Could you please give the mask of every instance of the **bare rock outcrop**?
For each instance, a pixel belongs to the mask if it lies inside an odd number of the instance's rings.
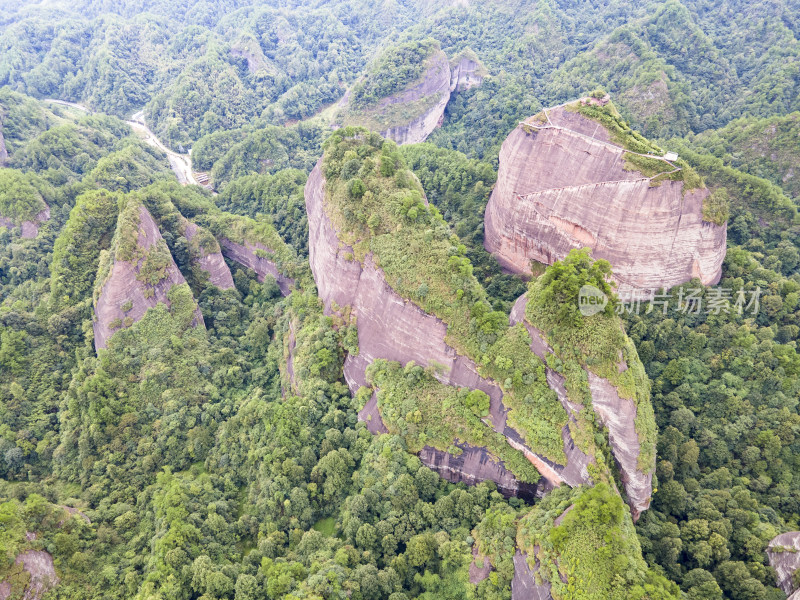
[[[218,244],[212,237],[204,242],[198,239],[198,232],[204,233],[202,229],[192,222],[185,221],[183,234],[190,243],[192,251],[192,259],[199,268],[208,274],[208,283],[224,290],[235,288],[231,273],[223,257]]]
[[[275,70],[274,66],[264,54],[257,40],[253,36],[243,35],[230,49],[230,55],[236,58],[244,58],[247,62],[248,71],[252,74],[263,72],[272,75]]]
[[[361,110],[353,109],[349,104],[349,93],[344,100],[345,105],[342,121],[345,125],[360,125],[379,132],[383,137],[391,139],[400,144],[418,143],[424,141],[433,130],[440,126],[451,91],[451,67],[446,55],[440,50],[435,50],[429,59],[424,74],[414,83],[399,93],[379,100],[376,105]]]
[[[562,105],[544,112],[544,117],[530,119],[513,130],[501,147],[498,179],[485,212],[485,246],[505,268],[516,273],[531,274],[531,259],[548,264],[563,258],[573,248],[589,247],[595,259],[606,259],[611,263],[621,296],[671,287],[697,277],[706,285],[719,281],[726,247],[726,226],[703,221],[703,201],[710,194],[704,187],[685,189],[683,181],[649,177],[627,164],[632,155],[615,143],[603,125]],[[663,169],[678,168],[666,162]]]
[[[234,242],[226,238],[221,238],[219,241],[223,256],[254,271],[259,281],[263,282],[267,275],[272,276],[276,281],[281,291],[282,295],[287,296],[294,285],[294,280],[280,272],[275,262],[267,257],[274,255],[274,251],[257,241],[252,242],[245,240],[242,244]]]
[[[15,565],[19,566],[31,576],[23,592],[22,600],[39,600],[50,590],[58,584],[59,580],[55,570],[53,557],[47,551],[28,550],[18,555],[15,560]],[[0,600],[7,600],[11,598],[12,586],[8,581],[2,581],[0,585]]]
[[[500,492],[507,497],[517,497],[530,501],[541,496],[546,489],[542,486],[529,484],[518,480],[511,472],[506,469],[502,462],[494,459],[486,449],[465,444],[457,444],[463,452],[457,456],[426,445],[418,455],[422,463],[438,473],[442,478],[453,483],[463,482],[469,485],[475,485],[483,481],[493,481]]]
[[[769,542],[767,549],[767,556],[770,564],[775,570],[777,574],[777,586],[792,599],[795,595],[800,596],[800,594],[795,594],[798,590],[793,581],[793,575],[797,569],[800,569],[800,531],[782,533]]]
[[[592,400],[592,407],[600,423],[608,430],[609,444],[620,472],[621,479],[626,492],[634,520],[638,519],[641,513],[649,507],[652,494],[652,483],[653,469],[640,469],[639,462],[641,444],[636,427],[637,408],[633,400],[620,397],[617,388],[607,380],[585,369]],[[525,307],[528,300],[526,293],[515,302],[510,315],[511,324],[523,322],[532,339],[531,350],[542,359],[553,352],[543,333],[525,319]],[[549,386],[556,391],[560,401],[569,415],[574,424],[583,405],[568,401],[564,377],[549,367],[546,367],[546,375]],[[584,464],[581,455],[568,455],[569,461]]]
[[[535,577],[539,567],[538,559],[535,559],[535,568],[531,569],[528,563],[528,556],[517,549],[513,559],[514,569],[514,575],[511,585],[511,594],[512,600],[552,600],[551,589],[550,583],[546,581],[542,581],[542,583],[537,583]]]
[[[95,293],[94,324],[95,349],[105,348],[110,337],[123,326],[127,327],[143,318],[147,310],[161,303],[170,306],[168,292],[175,286],[186,284],[185,279],[174,262],[154,220],[145,207],[132,201],[120,214],[113,254],[105,258],[108,262],[104,266],[101,258],[99,291]],[[193,325],[204,325],[202,314],[196,307]],[[128,238],[132,248],[121,249],[123,238]]]
[[[477,545],[475,545],[472,552],[473,560],[469,568],[469,580],[471,584],[476,585],[487,578],[488,578],[493,568],[488,557],[482,557],[482,566],[478,565],[480,559]]]
[[[580,458],[566,428],[563,434],[566,455],[577,457],[566,465],[558,465],[528,448],[519,433],[507,425],[502,391],[496,383],[481,376],[474,361],[458,352],[446,342],[447,325],[436,317],[425,312],[415,304],[401,297],[387,282],[383,273],[368,254],[363,264],[353,258],[353,250],[341,241],[325,210],[325,184],[319,163],[311,172],[305,190],[309,227],[309,258],[319,295],[328,314],[347,306],[351,306],[358,323],[358,355],[348,354],[344,366],[345,379],[353,393],[367,384],[365,372],[368,366],[378,358],[406,364],[412,361],[423,366],[437,364],[436,376],[443,384],[481,390],[489,396],[491,424],[495,431],[504,435],[510,445],[524,454],[536,467],[543,476],[542,486],[551,487],[566,483],[572,486],[588,482],[588,457]],[[514,485],[505,482],[496,462],[490,467],[484,457],[471,451],[455,458],[431,449],[423,454],[428,465],[437,470],[458,473],[459,481],[484,476],[507,488]],[[359,415],[375,433],[384,431],[374,396]],[[467,467],[477,469],[468,474]]]
[[[486,74],[486,70],[479,60],[475,53],[470,50],[466,50],[457,56],[451,63],[451,76],[450,91],[465,90],[480,86],[482,84]]]
[[[25,220],[20,223],[20,236],[24,239],[32,239],[38,235],[39,227],[50,219],[50,207],[45,207],[31,220]],[[5,227],[12,230],[16,225],[13,220],[0,215],[0,227]]]

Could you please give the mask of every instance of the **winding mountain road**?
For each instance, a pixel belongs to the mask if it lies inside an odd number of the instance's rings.
[[[179,182],[183,185],[191,184],[203,186],[194,176],[191,166],[191,158],[189,154],[179,154],[167,148],[149,128],[144,121],[143,109],[134,114],[130,120],[124,121],[130,126],[143,138],[146,143],[164,152],[168,159],[169,163]],[[44,101],[80,110],[93,115],[94,111],[83,105],[76,103],[55,99],[44,99]]]

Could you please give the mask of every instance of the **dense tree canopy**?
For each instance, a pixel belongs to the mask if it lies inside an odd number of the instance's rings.
[[[711,0],[577,3],[559,0],[528,2],[287,2],[138,0],[29,3],[11,0],[0,17],[0,541],[0,577],[20,596],[29,578],[15,558],[26,551],[48,552],[60,581],[56,597],[231,600],[314,599],[509,599],[515,549],[543,552],[555,599],[595,597],[780,600],[764,549],[776,533],[800,528],[800,325],[800,232],[797,215],[800,10],[794,2]],[[664,293],[710,306],[730,291],[728,310],[640,309],[615,299],[608,264],[578,249],[529,283],[505,273],[483,247],[483,212],[496,179],[500,144],[521,119],[601,87],[620,108],[613,125],[640,144],[629,125],[681,156],[713,191],[706,219],[728,223],[728,253],[718,287],[691,282]],[[600,373],[637,403],[643,461],[656,457],[653,504],[634,526],[621,496],[605,430],[588,418],[583,443],[609,468],[595,488],[560,489],[532,503],[501,496],[492,484],[448,484],[413,455],[426,445],[458,454],[455,440],[482,445],[524,482],[540,478],[529,461],[486,422],[490,401],[484,393],[444,386],[430,368],[379,361],[368,372],[390,433],[373,437],[357,418],[365,394],[352,396],[341,375],[346,354],[357,351],[357,322],[323,310],[308,268],[309,238],[303,186],[322,154],[336,221],[358,261],[372,252],[400,296],[446,322],[448,343],[504,389],[508,422],[547,460],[561,461],[567,413],[547,382],[548,371],[563,374],[570,400],[585,400],[585,370]],[[141,203],[152,213],[163,237],[162,254],[171,256],[186,281],[136,323],[125,324],[98,354],[92,343],[98,276],[120,243],[119,211]],[[481,61],[482,86],[453,90],[440,127],[424,143],[400,147],[365,129],[334,129],[341,98],[366,108],[417,80],[432,52],[441,49],[451,60],[468,50]],[[240,244],[256,237],[273,250],[260,252],[297,281],[285,298],[276,282],[226,259],[235,287],[220,291],[196,267],[184,224],[200,224],[215,251],[222,236]],[[191,156],[193,170],[207,172],[218,194],[175,182],[165,155],[139,138],[123,121],[139,111],[164,145]],[[511,303],[527,289],[533,298],[524,316],[547,334],[554,352],[548,364],[531,354],[528,330],[507,325]],[[609,301],[594,317],[580,313],[580,289],[595,286]],[[51,216],[34,237],[22,237],[19,225],[47,208]],[[492,565],[487,579],[470,583],[472,560]],[[40,100],[46,97],[86,104],[94,114]],[[192,326],[198,305],[206,327]],[[740,292],[747,310],[734,308]]]

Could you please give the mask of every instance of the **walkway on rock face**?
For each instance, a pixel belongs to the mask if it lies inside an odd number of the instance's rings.
[[[624,155],[626,153],[651,159],[659,160],[670,166],[672,170],[659,173],[653,176],[627,180],[606,181],[547,189],[523,194],[515,193],[516,199],[521,200],[546,192],[554,191],[558,192],[567,189],[608,184],[616,184],[626,182],[650,181],[660,177],[667,177],[683,169],[677,166],[662,156],[640,153],[629,150],[619,145],[604,141],[567,127],[553,124],[548,113],[548,109],[542,109],[548,124],[544,125],[536,125],[525,120],[519,122],[519,125],[539,130],[554,129],[562,131],[581,137],[594,143],[600,144],[615,150],[621,151]],[[570,101],[550,108],[549,110],[563,107],[576,101]],[[599,122],[596,127],[603,127]]]
[[[551,129],[557,129],[571,133],[592,141],[623,152],[647,158],[659,160],[664,162],[672,167],[673,171],[659,174],[653,177],[671,174],[682,169],[663,157],[649,154],[638,153],[627,149],[619,145],[595,138],[584,133],[559,125],[553,124],[547,111],[563,107],[581,100],[566,102],[552,107],[543,109],[548,125],[539,126],[524,120],[519,122],[519,125],[530,127],[538,130]],[[598,122],[597,127],[603,127]]]
[[[208,183],[201,183],[195,176],[191,167],[191,155],[177,153],[166,147],[145,123],[143,110],[140,110],[125,122],[141,135],[142,135],[146,143],[160,150],[166,154],[170,165],[178,180],[183,185],[192,184],[211,189]],[[94,111],[83,105],[76,103],[55,99],[48,98],[44,101],[80,110],[93,115]]]
[[[586,187],[594,187],[603,185],[627,183],[635,183],[645,181],[649,182],[658,177],[670,175],[682,169],[677,168],[672,171],[660,173],[655,176],[631,179],[595,182],[589,183],[558,187],[559,188],[549,188],[524,194],[515,194],[518,200],[526,199],[549,192],[560,192],[564,190],[571,190]]]

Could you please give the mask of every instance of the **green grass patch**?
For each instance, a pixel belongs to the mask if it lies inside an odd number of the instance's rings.
[[[312,526],[314,530],[318,531],[324,535],[328,537],[334,537],[336,530],[336,521],[334,517],[328,517],[319,520]]]

